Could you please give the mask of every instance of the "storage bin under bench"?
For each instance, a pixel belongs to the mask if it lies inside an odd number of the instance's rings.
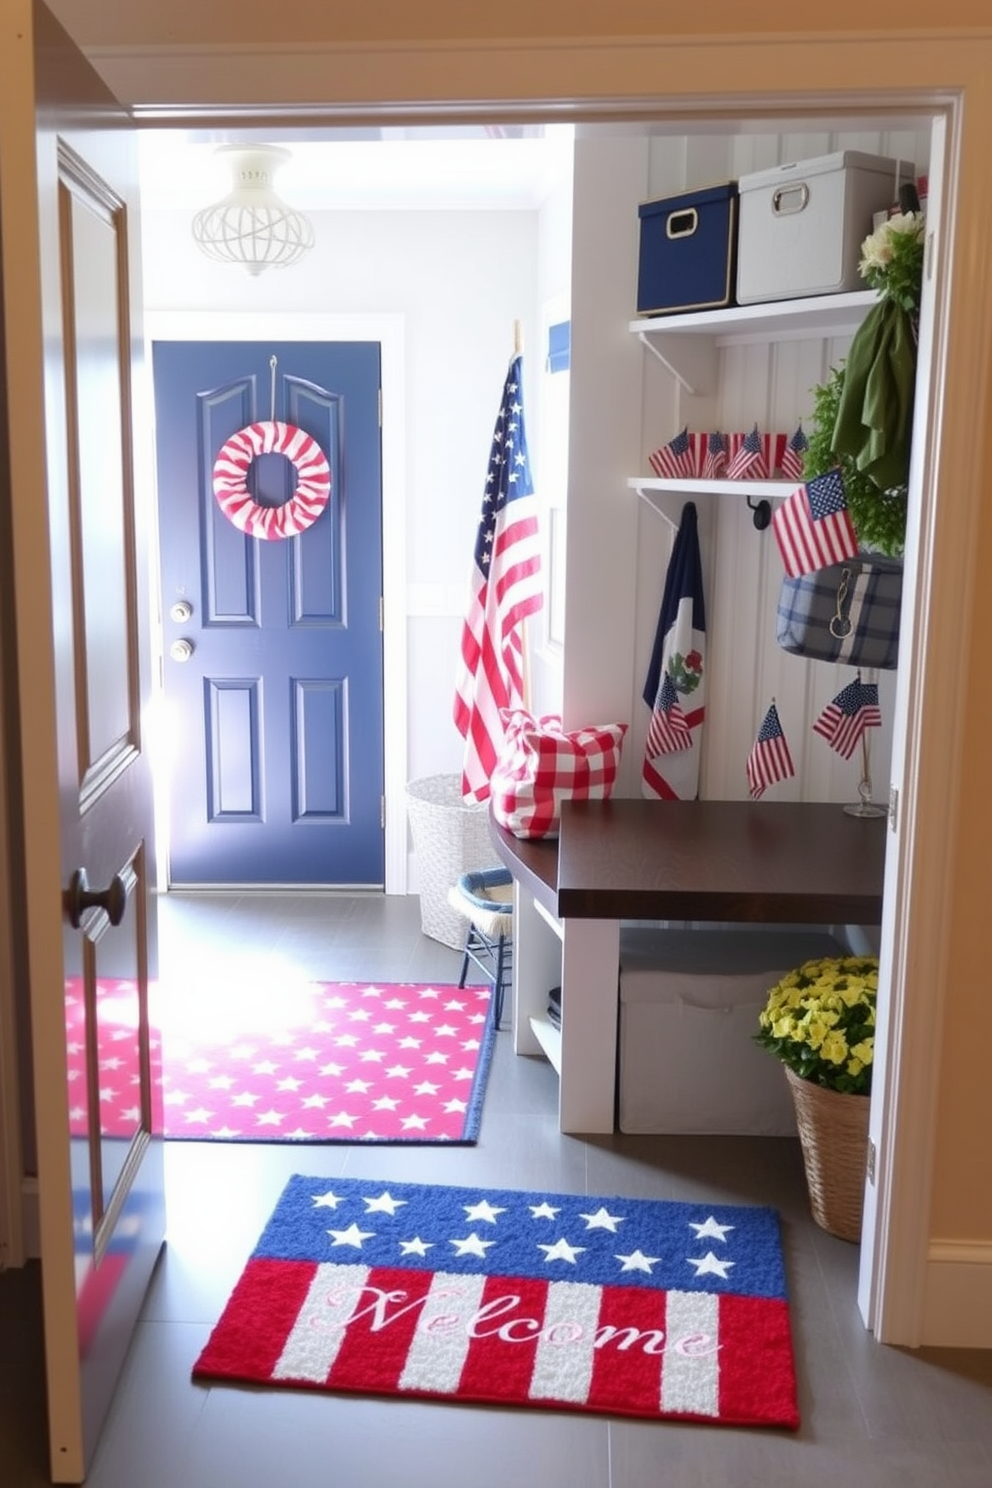
[[[791,928],[675,930],[621,927],[620,944],[619,1075],[619,1128],[626,1133],[678,1133],[796,1135],[796,1126],[791,1099],[781,1065],[752,1040],[770,987],[785,973],[809,959],[845,955],[845,947],[827,932]]]

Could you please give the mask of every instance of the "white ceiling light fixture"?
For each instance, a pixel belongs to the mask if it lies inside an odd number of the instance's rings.
[[[308,218],[288,205],[276,193],[273,183],[276,172],[290,157],[290,151],[277,146],[264,145],[246,146],[231,145],[220,147],[216,153],[225,156],[232,171],[232,190],[221,200],[197,213],[192,224],[193,239],[207,256],[218,261],[241,265],[254,278],[270,267],[287,267],[299,261],[314,245],[314,233]]]

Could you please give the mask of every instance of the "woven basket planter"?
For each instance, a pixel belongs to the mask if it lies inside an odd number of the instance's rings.
[[[845,1094],[824,1088],[801,1078],[786,1066],[785,1073],[793,1098],[813,1218],[820,1227],[839,1238],[853,1242],[860,1241],[867,1150],[870,1101],[868,1096]]]
[[[489,802],[477,805],[465,803],[461,793],[461,775],[433,775],[407,784],[406,791],[409,824],[418,867],[422,933],[452,948],[463,949],[468,927],[468,920],[448,903],[448,893],[463,873],[490,868],[498,863],[498,856],[489,833]]]

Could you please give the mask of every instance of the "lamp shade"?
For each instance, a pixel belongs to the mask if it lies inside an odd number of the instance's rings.
[[[287,267],[299,261],[314,245],[313,229],[307,217],[284,202],[274,190],[274,175],[290,156],[290,151],[277,146],[258,145],[250,147],[223,146],[216,153],[226,156],[233,178],[231,191],[221,200],[197,213],[192,224],[193,239],[207,256],[217,261],[242,265],[253,278],[269,267]]]

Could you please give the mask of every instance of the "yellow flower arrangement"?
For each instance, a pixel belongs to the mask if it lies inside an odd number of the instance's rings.
[[[868,1095],[871,1086],[878,977],[878,959],[851,956],[808,961],[785,976],[770,989],[765,1007],[759,1015],[759,1032],[754,1035],[756,1042],[776,1056],[800,1077],[825,1088],[844,1093]]]

